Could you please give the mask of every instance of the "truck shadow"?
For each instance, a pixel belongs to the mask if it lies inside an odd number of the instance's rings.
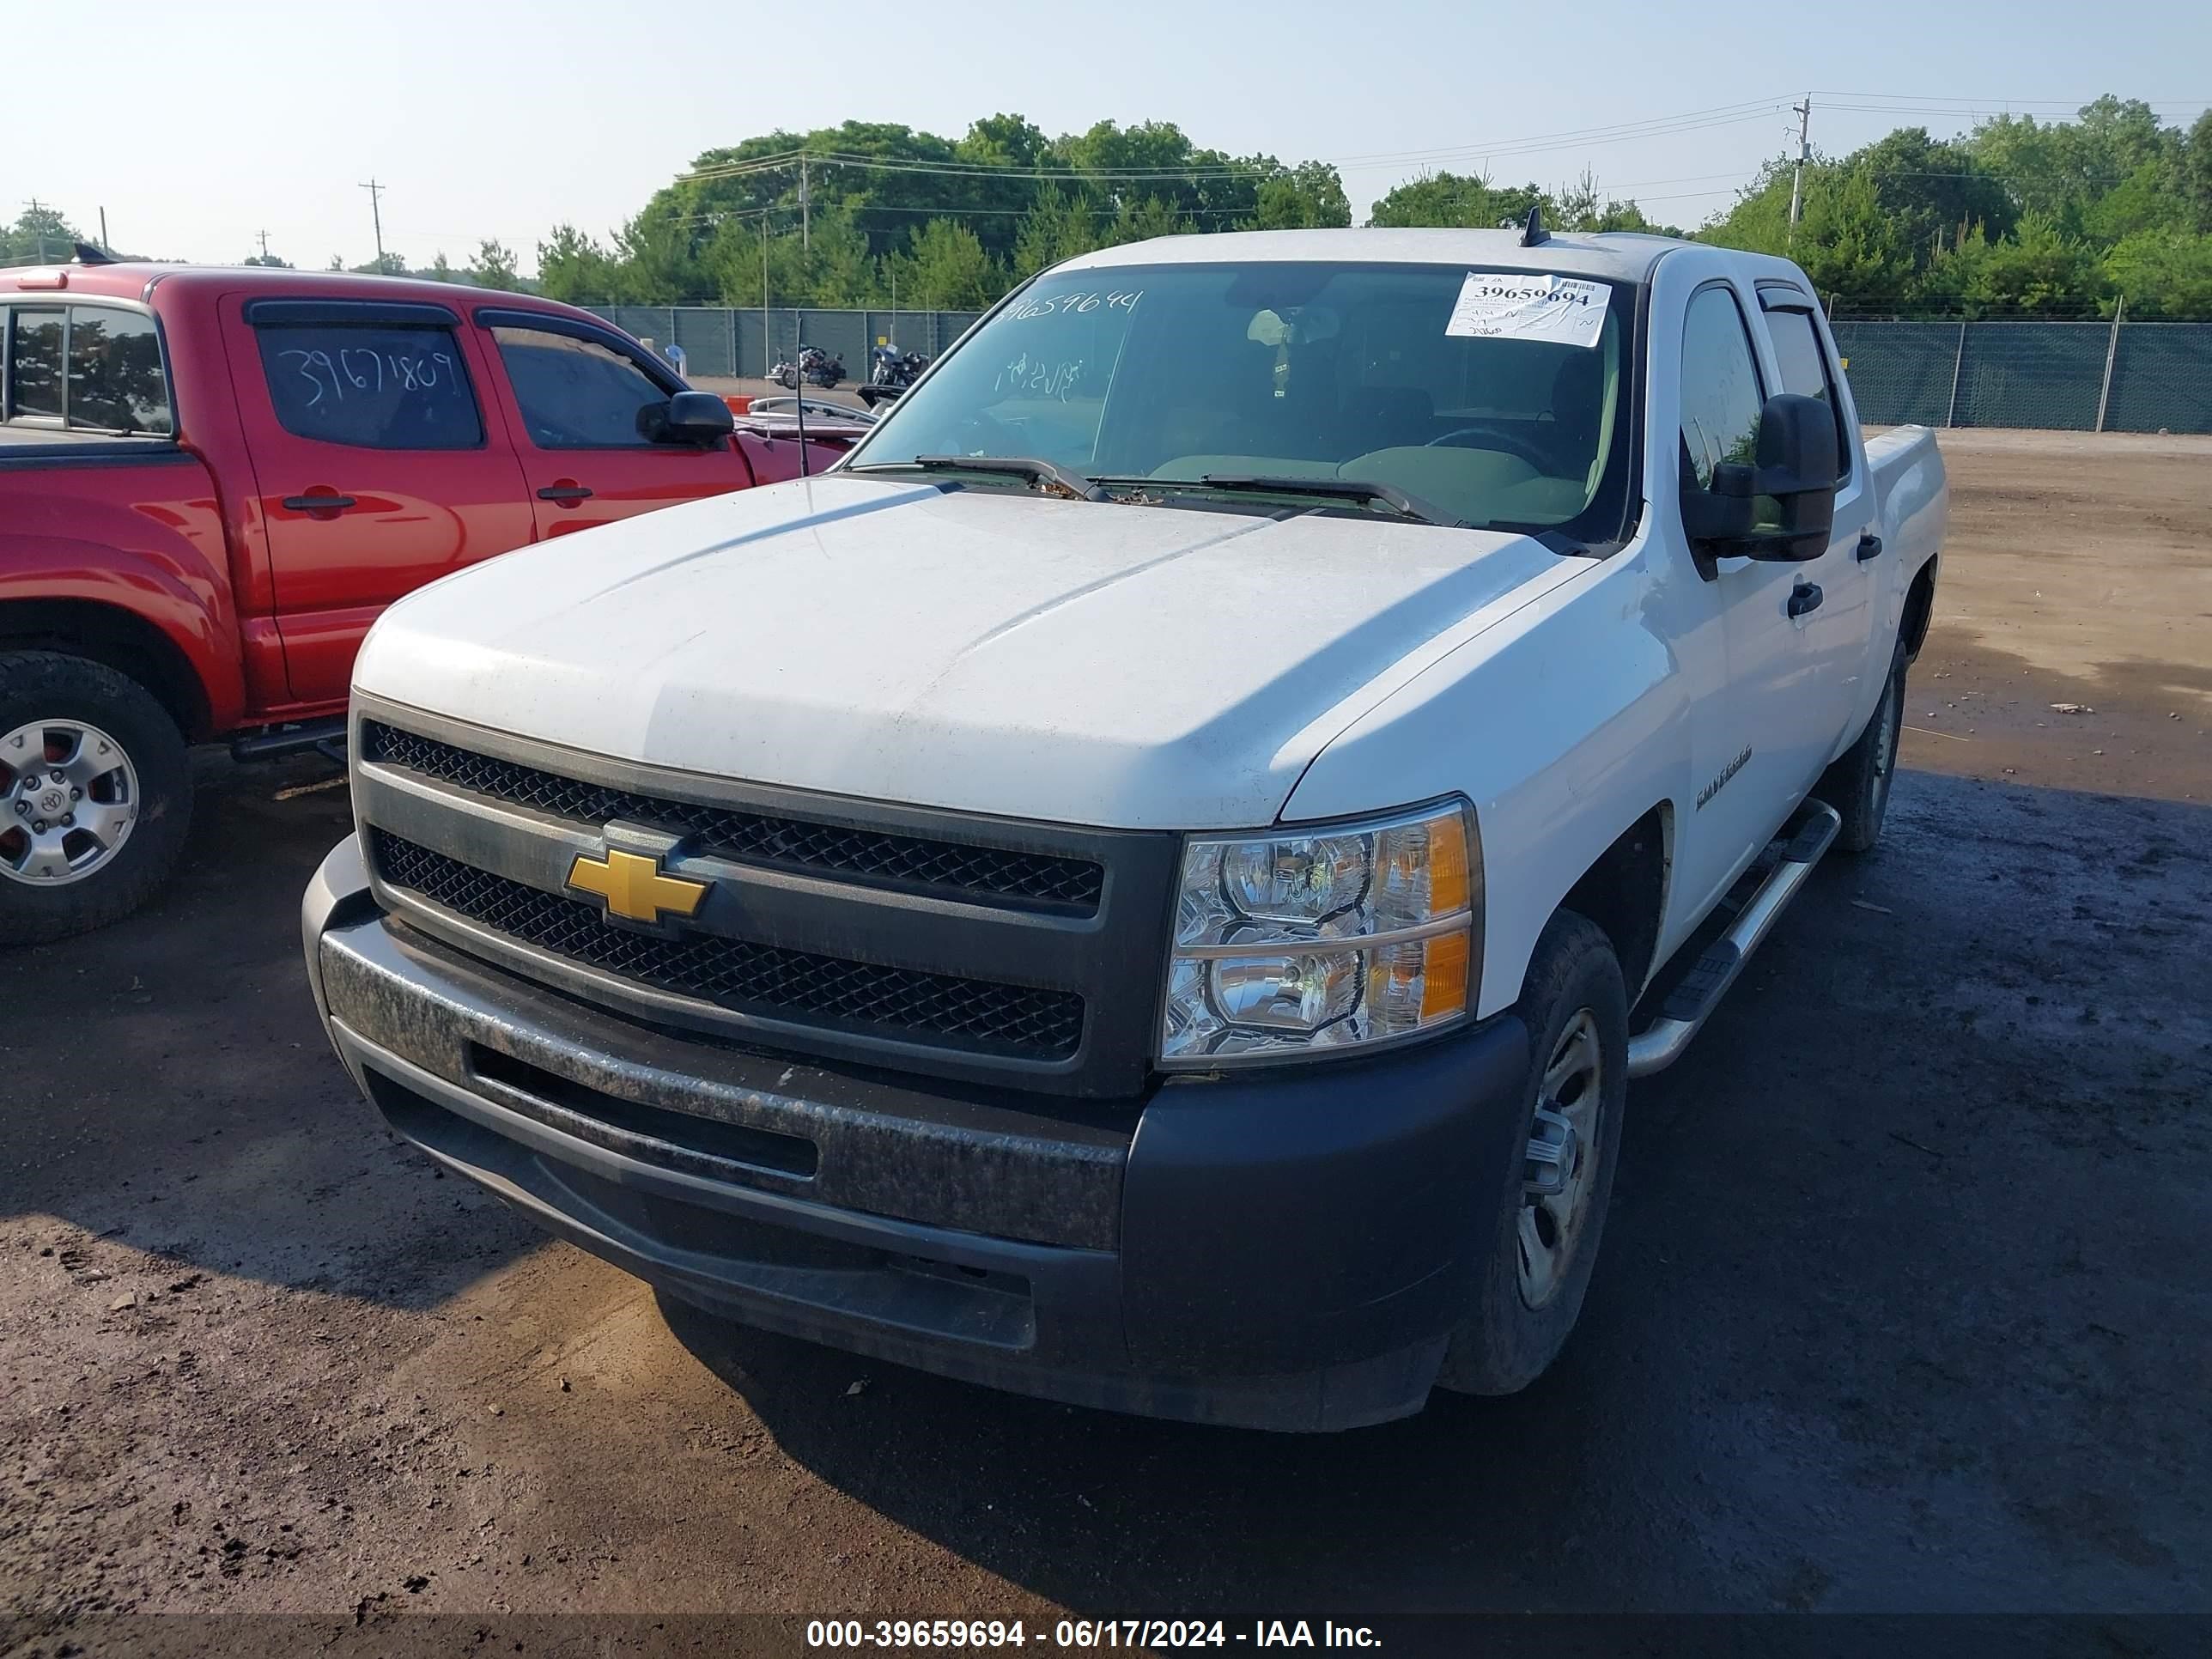
[[[350,828],[347,793],[319,759],[241,768],[211,750],[195,755],[195,827],[175,880],[153,904],[112,928],[57,943],[0,953],[0,1004],[9,1011],[0,1053],[0,1135],[11,1164],[0,1216],[49,1215],[156,1256],[212,1272],[422,1310],[441,1304],[471,1280],[544,1242],[489,1196],[435,1171],[385,1129],[348,1080],[319,1026],[301,963],[299,897],[319,860]]]
[[[2176,1567],[2212,1543],[2202,1516],[2173,1528],[2188,1484],[2179,1449],[2212,1432],[2185,1354],[2212,1350],[2212,1315],[2171,1273],[2212,1234],[2212,1163],[2198,1105],[2212,1081],[2212,1029],[2196,951],[2212,915],[2212,811],[2200,806],[1908,773],[1899,779],[1888,839],[1868,859],[1831,860],[1676,1068],[1632,1088],[1621,1176],[1583,1326],[1550,1376],[1512,1400],[1435,1399],[1421,1418],[1328,1439],[1273,1437],[1153,1423],[1003,1395],[727,1325],[664,1300],[674,1336],[739,1395],[788,1455],[860,1502],[1048,1601],[1093,1614],[1255,1606],[1267,1609],[2016,1607],[2029,1587],[2054,1607],[2173,1606]],[[2085,1538],[2055,1517],[2097,1515]]]

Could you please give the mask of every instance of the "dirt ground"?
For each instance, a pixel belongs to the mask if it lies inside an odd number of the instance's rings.
[[[1333,1439],[1284,1439],[1142,1422],[1014,1399],[702,1320],[528,1226],[401,1146],[353,1094],[317,1027],[298,963],[297,895],[346,815],[319,763],[247,772],[208,759],[188,867],[164,902],[108,933],[0,957],[0,1655],[141,1651],[553,1651],[558,1630],[537,1615],[734,1613],[874,1616],[1335,1615],[1410,1609],[2202,1613],[2212,1610],[2212,441],[1949,434],[1955,502],[1933,633],[1917,671],[1888,838],[1874,856],[1830,860],[1681,1065],[1635,1090],[1615,1206],[1582,1331],[1552,1377],[1518,1399],[1438,1401],[1415,1420]]]

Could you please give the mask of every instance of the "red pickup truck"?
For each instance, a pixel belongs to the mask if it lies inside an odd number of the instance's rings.
[[[191,806],[186,744],[228,738],[241,758],[338,740],[356,647],[382,608],[424,582],[523,544],[671,504],[797,475],[799,445],[733,424],[726,404],[685,384],[642,345],[585,312],[523,295],[336,274],[111,264],[0,270],[0,943],[50,939],[114,920],[155,890],[182,850]]]

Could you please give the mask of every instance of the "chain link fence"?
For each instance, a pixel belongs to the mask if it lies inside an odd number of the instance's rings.
[[[2212,324],[1992,321],[1983,322],[1843,320],[1832,325],[1863,420],[1871,424],[2006,427],[2137,432],[2212,433]],[[981,314],[971,311],[623,307],[593,307],[602,318],[658,349],[678,347],[689,375],[707,378],[763,378],[776,362],[793,360],[801,341],[842,358],[848,380],[867,380],[870,347],[879,341],[935,358]]]
[[[966,311],[858,310],[817,308],[750,308],[617,306],[589,307],[614,325],[661,350],[672,344],[681,349],[686,374],[701,378],[764,378],[775,362],[794,360],[801,342],[842,358],[848,380],[865,382],[869,374],[869,349],[879,342],[935,358],[981,313]]]
[[[1988,321],[1981,322],[1844,321],[1832,325],[1863,421],[1877,425],[1914,423],[1938,427],[2002,427],[2096,431],[2212,433],[2212,324]]]

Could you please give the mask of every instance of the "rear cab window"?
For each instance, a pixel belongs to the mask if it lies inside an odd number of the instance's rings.
[[[0,320],[5,333],[4,374],[0,374],[0,416],[6,422],[107,435],[170,437],[174,432],[173,412],[158,328],[150,315],[125,307],[93,304],[16,304],[9,305]]]
[[[451,323],[391,322],[366,307],[356,322],[335,307],[330,318],[295,318],[283,307],[269,307],[251,317],[276,417],[286,431],[299,437],[358,447],[407,450],[461,450],[482,447],[486,435],[481,410]]]

